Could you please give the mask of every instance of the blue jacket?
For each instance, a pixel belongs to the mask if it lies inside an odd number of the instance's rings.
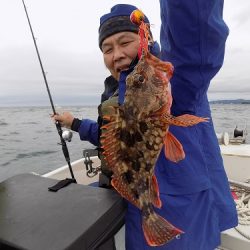
[[[176,202],[176,209],[180,211],[184,199],[194,200],[187,206],[194,209],[193,213],[198,213],[195,220],[191,211],[190,216],[181,218],[173,214],[173,211],[159,211],[164,216],[187,232],[192,228],[192,232],[186,234],[189,243],[185,243],[185,248],[179,243],[172,243],[171,247],[166,246],[158,249],[182,250],[186,249],[195,250],[211,250],[219,244],[219,232],[226,229],[237,225],[237,217],[234,203],[230,191],[216,135],[214,129],[207,95],[207,91],[211,81],[223,64],[225,48],[225,42],[228,35],[228,28],[222,19],[223,0],[160,0],[162,25],[161,30],[161,54],[162,60],[170,61],[174,66],[174,74],[171,80],[173,103],[171,110],[173,115],[190,114],[210,118],[209,122],[186,128],[173,126],[169,129],[182,144],[186,155],[185,159],[178,163],[174,163],[166,159],[162,151],[159,157],[155,169],[163,202],[178,196],[172,204]],[[96,122],[83,119],[79,131],[81,139],[88,140],[96,145],[98,144],[97,132],[98,126]],[[139,237],[133,230],[136,218],[136,209],[131,206],[129,212],[127,237],[134,237],[128,231],[132,231],[135,237]],[[145,244],[139,245],[129,238],[126,238],[133,243],[127,243],[127,249],[150,249]],[[123,96],[125,91],[125,73],[122,73],[119,85],[119,96]],[[208,209],[213,209],[213,214],[209,220],[202,222],[203,217],[208,215]],[[193,227],[189,224],[191,219],[196,223]],[[209,202],[202,201],[206,195]],[[213,227],[209,224],[213,219]],[[193,235],[193,231],[201,235]],[[204,224],[200,229],[200,223]],[[209,243],[205,244],[209,237]]]

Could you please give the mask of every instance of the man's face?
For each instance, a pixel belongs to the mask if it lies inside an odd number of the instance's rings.
[[[119,80],[120,74],[120,72],[128,69],[130,64],[132,61],[136,56],[138,52],[139,46],[139,38],[138,34],[131,32],[120,32],[110,36],[103,41],[102,45],[102,49],[104,60],[104,62],[106,66],[109,70],[113,77],[117,80]]]

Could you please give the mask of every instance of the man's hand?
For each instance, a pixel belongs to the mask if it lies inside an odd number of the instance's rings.
[[[74,116],[69,112],[64,112],[61,114],[51,115],[51,117],[55,122],[58,121],[62,127],[67,127],[65,128],[71,129],[71,126],[74,119]]]

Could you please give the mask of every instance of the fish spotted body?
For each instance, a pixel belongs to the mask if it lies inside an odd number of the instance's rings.
[[[164,244],[183,232],[171,224],[166,219],[155,213],[154,207],[161,208],[162,204],[159,195],[159,190],[156,178],[154,174],[154,168],[159,154],[164,146],[165,154],[168,159],[175,162],[182,160],[185,156],[181,143],[168,131],[169,125],[174,125],[186,127],[194,125],[200,122],[206,121],[206,119],[190,115],[183,115],[176,118],[170,114],[172,99],[169,81],[173,73],[173,67],[171,63],[162,61],[151,54],[143,45],[141,48],[141,53],[139,61],[132,72],[127,76],[126,83],[126,90],[124,104],[119,107],[110,107],[110,115],[103,117],[109,122],[102,127],[101,143],[104,151],[103,153],[110,169],[113,173],[111,182],[114,188],[126,199],[142,211],[142,226],[145,238],[147,242],[150,246],[159,246]],[[140,36],[145,35],[144,29],[148,26],[140,27],[141,31]],[[143,22],[144,21],[140,21],[140,26]]]

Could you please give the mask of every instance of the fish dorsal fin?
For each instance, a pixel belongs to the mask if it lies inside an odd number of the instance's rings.
[[[150,193],[150,197],[153,205],[158,208],[161,208],[162,204],[161,199],[160,201],[159,188],[156,176],[154,174],[152,177]]]
[[[181,144],[172,133],[168,131],[164,139],[164,144],[165,148],[164,150],[166,158],[174,162],[177,162],[184,159],[185,158],[185,154],[183,148]]]
[[[102,117],[107,123],[101,127],[102,132],[100,138],[101,146],[103,150],[103,154],[107,162],[110,169],[111,170],[116,167],[118,153],[117,155],[118,150],[119,151],[120,147],[119,134],[121,121],[119,117],[120,108],[118,107],[110,107],[111,113],[112,114],[106,114]]]

